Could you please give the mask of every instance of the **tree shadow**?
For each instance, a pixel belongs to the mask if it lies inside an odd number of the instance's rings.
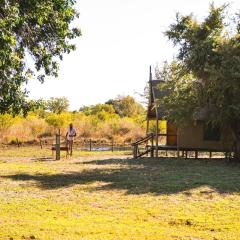
[[[140,159],[106,159],[95,161],[89,161],[75,164],[104,165],[100,168],[94,168],[80,172],[70,172],[58,174],[45,174],[41,175],[19,174],[4,176],[4,178],[9,178],[16,181],[36,181],[37,186],[43,189],[48,190],[69,187],[77,184],[84,185],[99,182],[106,183],[93,187],[89,186],[93,190],[125,190],[127,194],[141,194],[150,193],[158,195],[161,194],[172,194],[186,191],[203,186],[207,186],[215,190],[220,193],[231,193],[240,191],[240,166],[237,164],[231,164],[221,160],[205,160],[162,158],[158,159],[150,158],[144,158]],[[203,191],[202,194],[209,194],[209,191]]]
[[[32,161],[40,162],[55,161],[57,161],[51,157],[37,157],[35,158],[31,158]]]

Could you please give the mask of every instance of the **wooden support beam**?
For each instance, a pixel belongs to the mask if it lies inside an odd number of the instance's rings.
[[[179,158],[180,157],[179,144],[179,132],[177,128],[177,157]]]
[[[146,131],[146,137],[148,135],[149,131],[149,119],[147,118]]]
[[[148,136],[149,130],[149,119],[147,117],[147,121],[146,132],[146,136]],[[148,139],[146,143],[146,149],[148,145]],[[147,155],[148,157],[148,153],[147,151]]]
[[[136,158],[137,156],[137,145],[134,145],[133,148],[133,157]]]
[[[159,124],[158,116],[156,116],[156,150],[155,148],[156,153],[155,156],[158,157],[158,135],[159,129],[158,122]],[[157,110],[156,113],[157,115]]]
[[[154,135],[155,134],[151,133],[151,157],[154,157],[154,146],[153,145]]]
[[[198,151],[195,151],[195,159],[198,159]]]

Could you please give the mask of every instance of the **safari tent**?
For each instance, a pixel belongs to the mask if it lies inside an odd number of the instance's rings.
[[[210,152],[220,152],[231,152],[232,141],[230,131],[228,127],[222,128],[213,127],[209,127],[206,120],[207,111],[204,109],[201,110],[195,120],[184,127],[178,128],[172,123],[165,119],[163,115],[164,109],[157,107],[157,103],[160,98],[166,95],[166,93],[162,92],[159,86],[162,82],[159,80],[153,80],[152,77],[151,68],[150,68],[149,91],[149,100],[146,119],[147,123],[146,138],[147,144],[151,141],[151,145],[148,145],[147,149],[142,155],[145,153],[151,152],[151,155],[158,157],[159,151],[164,150],[168,150],[177,151],[179,156],[179,151],[185,152],[186,156],[188,151],[194,151],[196,158],[199,151]],[[151,133],[150,130],[149,125],[153,120],[155,124],[155,133]],[[165,130],[159,127],[163,122],[165,125]],[[135,156],[137,156],[137,149],[135,149]],[[141,143],[145,140],[138,142]]]

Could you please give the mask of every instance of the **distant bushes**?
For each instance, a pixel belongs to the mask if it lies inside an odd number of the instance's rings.
[[[108,141],[113,139],[118,142],[131,142],[144,136],[145,134],[145,109],[131,97],[127,96],[128,97],[119,97],[104,104],[99,104],[83,107],[77,112],[67,112],[66,110],[69,104],[66,98],[53,98],[48,101],[42,100],[41,107],[32,112],[25,118],[21,116],[14,117],[8,114],[0,115],[0,143],[30,142],[39,141],[39,138],[51,138],[60,130],[62,135],[64,136],[67,130],[68,124],[72,122],[77,132],[77,138],[88,138],[104,140]],[[51,110],[49,107],[49,103],[51,103]]]
[[[125,117],[121,119],[117,114],[109,116],[106,112],[103,118],[98,115],[87,115],[78,112],[76,113],[65,113],[57,114],[49,112],[45,118],[40,117],[35,113],[30,113],[30,115],[25,118],[18,116],[14,118],[10,115],[0,115],[0,143],[14,143],[17,138],[19,142],[24,142],[35,141],[41,138],[53,137],[60,127],[62,135],[65,135],[69,123],[72,122],[77,132],[77,138],[96,138],[110,140],[113,138],[117,141],[126,141],[130,142],[143,136],[144,136],[144,128],[142,123],[135,119]],[[142,121],[145,119],[142,116]]]

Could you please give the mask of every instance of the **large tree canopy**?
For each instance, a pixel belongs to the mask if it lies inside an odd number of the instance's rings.
[[[176,22],[171,25],[166,35],[178,49],[178,53],[176,61],[168,66],[161,72],[160,77],[167,80],[163,86],[170,94],[160,102],[166,111],[166,116],[180,124],[194,119],[197,113],[207,109],[209,123],[227,126],[231,126],[232,131],[236,141],[240,143],[240,45],[240,24],[239,17],[236,17],[235,21],[227,22],[227,18],[225,12],[227,6],[217,7],[211,4],[209,15],[201,22],[197,21],[193,15],[182,16],[177,13]]]
[[[58,114],[60,114],[64,112],[67,112],[69,108],[69,100],[65,97],[55,97],[57,98],[51,97],[46,103],[46,108],[51,112]]]
[[[116,112],[120,117],[134,117],[139,115],[144,114],[144,107],[133,98],[134,97],[128,96],[119,96],[115,99],[112,99],[106,102],[106,104],[108,104],[112,105]]]
[[[71,24],[76,17],[78,17],[78,13],[74,8],[75,0],[0,0],[0,113],[10,112],[16,114],[21,112],[26,113],[32,105],[26,100],[27,90],[23,89],[23,85],[28,82],[31,77],[37,72],[39,81],[43,82],[46,76],[57,76],[58,72],[58,59],[62,60],[64,53],[68,53],[76,47],[69,41],[80,35],[80,30],[71,26]],[[32,64],[26,64],[31,57]]]

